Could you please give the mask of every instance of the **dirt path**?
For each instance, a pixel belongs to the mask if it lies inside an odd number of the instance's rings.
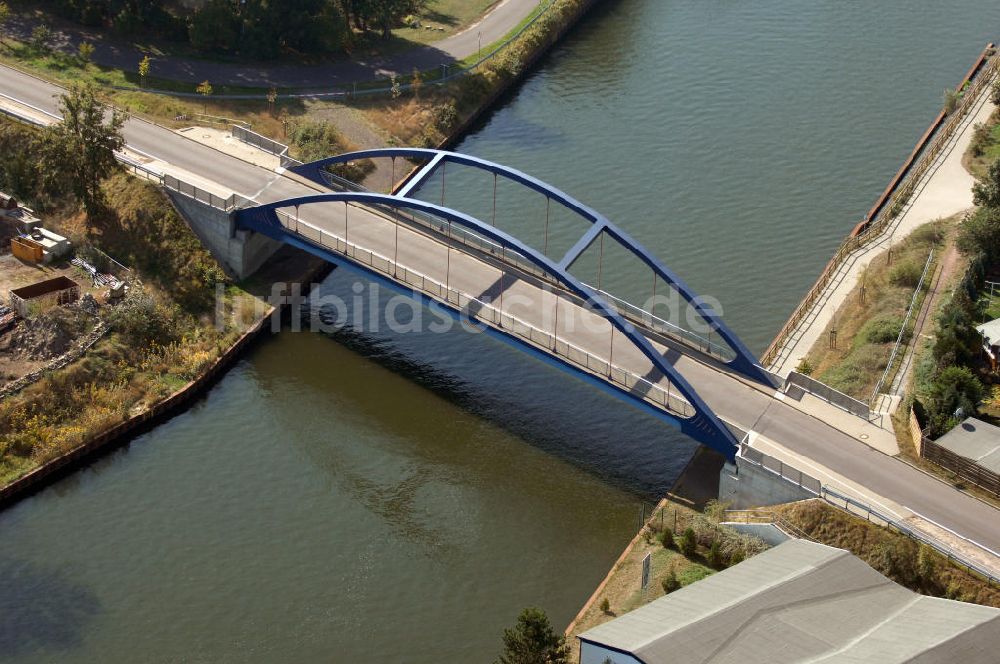
[[[928,296],[924,301],[915,323],[913,334],[915,341],[906,352],[901,368],[893,382],[891,393],[899,393],[902,387],[910,384],[916,352],[925,342],[929,342],[934,338],[931,334],[934,320],[933,312],[937,311],[943,297],[951,292],[954,280],[964,270],[965,262],[957,248],[954,234],[949,239],[941,257],[937,271]]]

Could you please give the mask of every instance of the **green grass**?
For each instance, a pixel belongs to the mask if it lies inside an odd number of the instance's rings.
[[[930,251],[934,249],[936,258],[940,253],[954,220],[945,220],[927,224],[915,230],[902,242],[892,248],[891,254],[884,252],[869,264],[862,277],[809,353],[806,360],[813,376],[831,387],[858,399],[867,401],[886,367],[908,307]],[[929,285],[929,277],[923,286],[914,311],[919,311]],[[916,318],[915,312],[909,321],[903,340],[905,344],[910,337]],[[836,330],[836,348],[830,348],[831,330]],[[864,302],[861,296],[861,283],[864,283]],[[936,265],[932,264],[928,274],[932,275]]]
[[[474,23],[492,7],[497,4],[498,0],[436,0],[425,10],[418,15],[422,26],[418,28],[397,28],[393,30],[394,37],[411,43],[428,44],[457,33]],[[431,26],[436,29],[426,29],[426,26]]]

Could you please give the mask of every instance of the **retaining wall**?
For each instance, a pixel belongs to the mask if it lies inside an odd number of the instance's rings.
[[[240,279],[246,278],[255,272],[281,247],[282,243],[260,234],[245,230],[236,229],[230,213],[199,202],[168,189],[166,192],[174,206],[206,247],[230,275]]]
[[[762,467],[747,462],[738,456],[735,464],[726,463],[720,473],[719,500],[733,509],[742,509],[787,503],[815,497],[815,494]]]

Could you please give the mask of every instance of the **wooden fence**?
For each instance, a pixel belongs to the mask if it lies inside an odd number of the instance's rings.
[[[767,367],[776,359],[789,336],[794,332],[833,279],[848,256],[880,236],[894,218],[898,215],[924,175],[935,161],[1000,68],[1000,58],[992,56],[994,44],[987,45],[958,88],[963,94],[954,111],[946,115],[943,110],[925,133],[905,163],[875,204],[842,243],[813,286],[800,303],[761,358],[761,365]]]
[[[923,438],[920,456],[956,474],[960,478],[1000,497],[1000,475],[972,461],[945,448],[928,438]]]

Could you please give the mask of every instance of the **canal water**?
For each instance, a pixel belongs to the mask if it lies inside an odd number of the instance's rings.
[[[572,617],[635,530],[637,504],[669,487],[694,447],[663,424],[488,336],[462,332],[397,334],[381,323],[322,334],[285,332],[262,342],[193,409],[0,515],[0,660],[22,662],[212,661],[486,662],[497,654],[500,632],[524,605],[542,605],[560,628]],[[844,235],[879,192],[938,109],[944,87],[955,84],[1000,22],[1000,6],[984,0],[861,3],[767,0],[752,3],[617,0],[594,11],[457,149],[521,168],[572,193],[618,222],[702,292],[719,300],[727,320],[756,352],[764,348]],[[527,234],[538,232],[538,214],[501,191],[497,222]],[[355,277],[338,269],[316,292],[350,299]],[[604,278],[626,285],[632,274],[611,264]],[[392,295],[382,291],[372,309],[379,312]],[[470,188],[448,182],[458,200]]]

